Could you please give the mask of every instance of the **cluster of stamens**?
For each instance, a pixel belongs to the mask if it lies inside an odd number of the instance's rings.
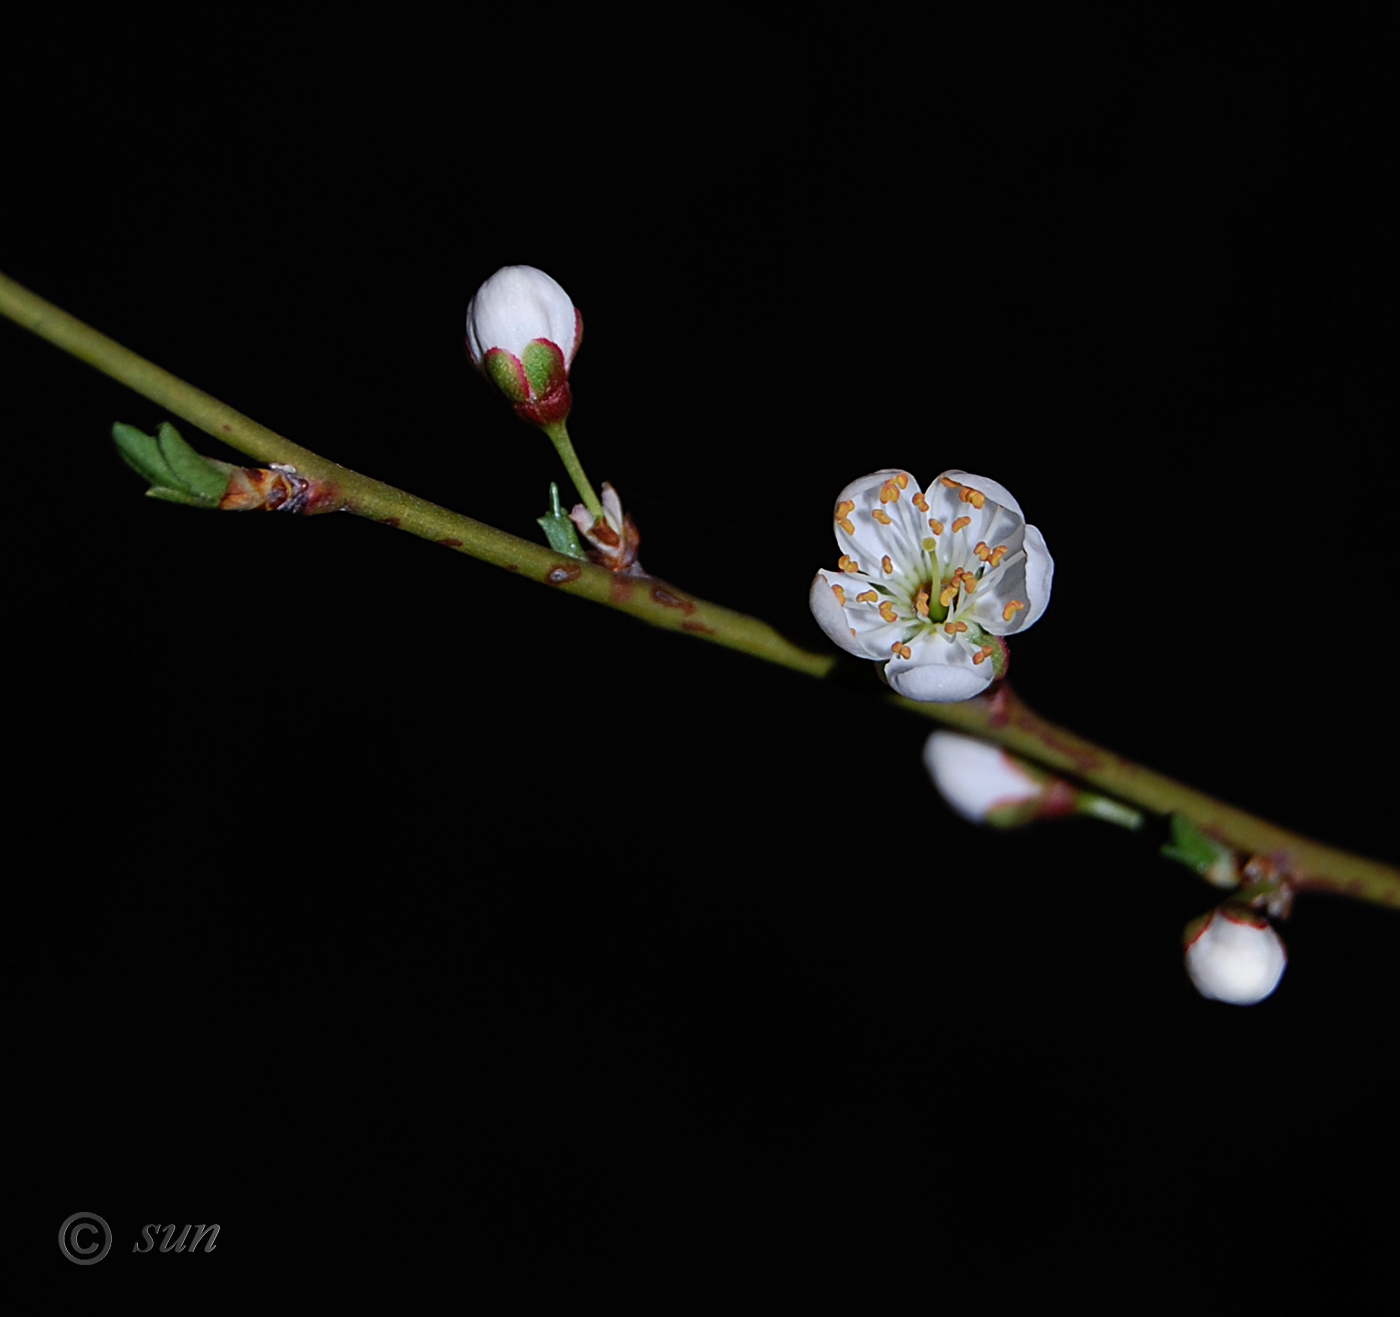
[[[987,576],[1001,566],[1009,551],[1008,545],[979,542],[969,551],[979,566],[954,566],[950,575],[937,582],[926,580],[917,585],[912,597],[912,616],[903,619],[918,624],[936,625],[950,639],[969,632],[969,624],[956,616]],[[898,472],[880,485],[878,505],[868,514],[883,527],[894,523],[886,507],[897,502],[910,483],[907,475]],[[925,515],[931,536],[921,541],[921,548],[936,561],[945,526],[938,518],[928,516],[930,506],[923,492],[916,490],[910,501]],[[854,603],[875,605],[883,622],[891,624],[901,620],[902,613],[890,599],[882,599],[873,587],[854,595]],[[943,476],[940,484],[956,491],[959,501],[979,511],[984,507],[987,496],[981,491]],[[855,535],[852,519],[856,506],[853,500],[843,500],[836,505],[834,521],[849,535]],[[1026,605],[1025,600],[1011,599],[1001,611],[1002,620],[1008,624]],[[860,563],[843,553],[837,567],[847,574],[860,574]],[[951,521],[950,534],[957,535],[973,522],[966,514]],[[981,646],[973,656],[973,664],[981,664],[995,652],[991,644]],[[893,576],[897,569],[890,555],[883,555],[880,566],[884,576]],[[891,646],[891,653],[907,659],[910,655],[909,644],[899,640]],[[848,605],[844,588],[837,584],[831,587],[839,603]],[[931,615],[931,601],[936,590],[938,615]]]

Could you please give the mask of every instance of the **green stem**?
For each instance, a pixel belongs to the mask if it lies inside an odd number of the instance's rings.
[[[301,474],[333,487],[347,511],[385,523],[526,577],[626,612],[651,625],[688,633],[815,677],[827,677],[838,664],[836,654],[815,654],[791,643],[764,621],[690,596],[657,578],[620,575],[513,536],[338,465],[284,438],[129,350],[0,274],[0,313],[232,447],[260,461],[290,464]],[[996,693],[957,704],[926,704],[890,697],[914,712],[1001,744],[1019,755],[1154,812],[1185,815],[1203,832],[1241,852],[1273,858],[1299,888],[1331,891],[1376,904],[1400,908],[1400,870],[1301,837],[1120,757],[1035,715],[1005,684]],[[580,470],[574,480],[588,507],[591,491]]]
[[[571,442],[565,421],[558,421],[542,428],[553,443],[579,496],[595,521],[603,518],[602,506],[584,472]]]

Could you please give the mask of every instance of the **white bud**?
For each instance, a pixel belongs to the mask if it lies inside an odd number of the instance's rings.
[[[1264,918],[1244,909],[1221,906],[1202,921],[1193,922],[1186,930],[1185,965],[1194,986],[1205,998],[1241,1005],[1255,1004],[1272,994],[1280,981],[1287,959],[1282,940]]]
[[[1046,791],[1047,782],[1032,776],[1020,763],[994,745],[957,733],[937,731],[928,738],[924,753],[925,763],[937,789],[951,808],[969,822],[984,823],[992,812],[1039,802]]]
[[[553,278],[532,266],[510,266],[501,268],[482,284],[468,307],[466,319],[466,340],[473,363],[484,370],[487,354],[495,348],[523,360],[528,344],[542,339],[560,348],[566,370],[572,362],[581,333],[581,320],[568,294]]]

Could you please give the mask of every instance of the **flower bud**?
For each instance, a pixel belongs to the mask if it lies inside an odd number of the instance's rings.
[[[1187,926],[1184,937],[1186,970],[1197,990],[1208,999],[1243,1005],[1254,1004],[1271,995],[1280,980],[1287,960],[1283,943],[1266,919],[1245,908],[1225,905]]]
[[[924,749],[925,764],[935,785],[947,804],[967,821],[1005,827],[1016,826],[1044,814],[1065,813],[1073,809],[1073,794],[1067,785],[1040,773],[991,744],[952,732],[938,731],[929,736]]]
[[[582,337],[582,317],[560,285],[548,275],[530,266],[504,266],[481,285],[468,307],[466,318],[466,346],[474,364],[488,376],[514,405],[517,414],[534,425],[547,426],[565,419],[572,403],[567,374]]]

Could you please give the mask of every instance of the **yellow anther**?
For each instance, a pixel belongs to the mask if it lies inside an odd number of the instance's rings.
[[[895,478],[884,481],[881,487],[879,497],[882,504],[897,501],[900,495],[900,487]]]
[[[907,660],[911,657],[911,648],[906,644],[895,642],[891,647],[891,653]]]
[[[930,553],[936,552],[937,546],[937,541],[930,537],[922,540],[920,545],[924,550]]]
[[[844,606],[846,603],[845,593],[843,587],[839,584],[831,586],[832,591],[836,598],[839,604]]]
[[[950,607],[957,594],[957,586],[950,584],[942,590],[939,597],[940,605],[945,609]]]
[[[979,665],[993,655],[994,651],[992,646],[988,645],[979,650],[973,657],[973,661],[974,665]]]
[[[966,594],[970,594],[974,591],[976,583],[976,578],[970,573],[965,573],[960,581],[961,588]]]
[[[969,503],[979,510],[984,506],[985,496],[981,491],[968,487],[963,487],[958,498],[965,503]]]
[[[835,512],[835,522],[848,534],[854,534],[853,525],[849,519],[850,513],[854,511],[855,505],[853,501],[844,500],[837,505]]]
[[[893,564],[890,555],[885,555],[882,559],[882,569],[887,574],[892,574],[893,570]]]
[[[964,516],[956,519],[952,525],[952,531],[955,533],[970,524],[972,518]]]
[[[922,512],[927,514],[928,510],[928,505],[925,497],[922,492],[917,492],[912,498],[913,504]]]
[[[1026,605],[1023,601],[1012,599],[1003,610],[1003,621],[1008,623],[1012,621],[1014,614],[1018,611],[1024,610]]]
[[[879,596],[874,589],[871,589],[856,595],[857,602],[876,602]]]
[[[871,513],[872,517],[879,523],[887,526],[892,524],[891,519],[887,513],[881,508],[874,508]]]
[[[959,482],[954,481],[946,477],[940,477],[940,483],[944,486],[951,489],[956,489],[960,488]]]
[[[942,522],[937,519],[930,518],[928,523],[929,527],[934,533],[935,536],[940,535],[943,530]]]
[[[901,490],[907,488],[909,481],[907,475],[901,472],[893,478]]]
[[[990,551],[984,540],[979,542],[973,551],[975,556],[981,561],[985,563],[990,556]]]
[[[915,603],[915,607],[918,614],[924,618],[928,618],[929,614],[928,599],[929,601],[929,590],[921,588],[916,596]]]
[[[944,625],[945,632],[950,635],[955,635],[961,632],[966,632],[968,628],[966,623],[960,622],[949,622]]]
[[[883,601],[879,606],[879,612],[882,618],[888,623],[892,623],[898,620],[893,607],[888,601]]]
[[[1006,545],[998,545],[992,550],[988,560],[990,565],[994,567],[998,565],[1008,550]]]

